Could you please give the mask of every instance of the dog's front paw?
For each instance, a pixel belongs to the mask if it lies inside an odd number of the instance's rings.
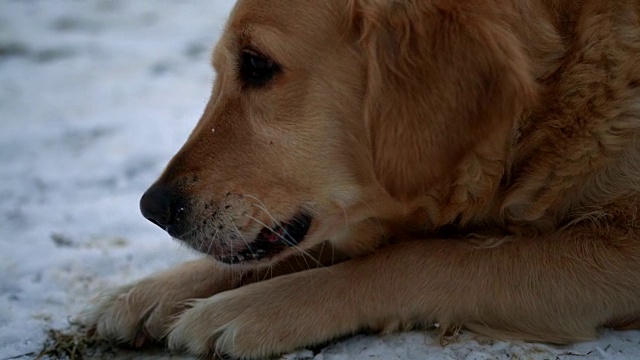
[[[141,347],[151,340],[161,338],[168,325],[161,321],[167,318],[162,314],[170,312],[167,308],[168,301],[159,297],[154,298],[154,285],[147,279],[136,284],[132,284],[116,288],[101,294],[93,305],[81,314],[79,322],[87,327],[89,334],[96,338],[136,347]]]
[[[176,350],[185,350],[192,354],[200,356],[221,355],[244,359],[256,359],[293,351],[301,347],[326,341],[334,337],[354,331],[358,328],[357,320],[349,302],[344,300],[331,281],[313,282],[310,275],[319,271],[314,270],[249,285],[219,294],[207,299],[190,302],[191,308],[183,312],[171,328],[168,338],[169,348]]]
[[[121,287],[107,292],[99,296],[95,304],[89,309],[79,316],[79,322],[88,328],[88,332],[96,338],[136,347],[140,347],[148,343],[162,340],[165,336],[176,315],[186,308],[185,302],[198,298],[204,298],[228,289],[234,286],[233,277],[216,267],[215,263],[207,259],[203,259],[181,265],[168,271],[142,280],[134,284]]]

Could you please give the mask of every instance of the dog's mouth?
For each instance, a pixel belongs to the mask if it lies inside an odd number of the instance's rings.
[[[308,213],[301,212],[290,220],[279,224],[273,227],[265,227],[259,232],[254,241],[247,245],[247,248],[235,254],[224,256],[215,256],[217,260],[227,264],[238,264],[251,261],[259,261],[266,258],[270,258],[280,253],[288,248],[295,247],[303,241],[307,234],[311,226],[312,218]]]

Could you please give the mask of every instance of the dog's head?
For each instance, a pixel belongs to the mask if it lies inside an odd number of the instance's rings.
[[[211,98],[199,123],[179,153],[172,160],[161,177],[143,196],[140,207],[146,217],[192,247],[226,263],[252,263],[274,260],[329,239],[339,244],[350,225],[375,218],[382,223],[404,216],[413,202],[446,177],[465,154],[485,142],[508,144],[515,120],[530,97],[530,80],[516,40],[492,21],[491,14],[475,10],[468,13],[462,6],[443,1],[405,2],[379,0],[343,1],[239,0],[212,57],[217,76]]]

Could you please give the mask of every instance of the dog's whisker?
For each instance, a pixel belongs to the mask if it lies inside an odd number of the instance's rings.
[[[256,207],[260,210],[264,212],[274,223],[277,223],[278,221],[276,219],[265,207],[258,204],[252,203],[251,205]]]
[[[317,264],[321,266],[321,263],[316,259],[309,253],[293,242],[288,239],[285,235],[291,237],[284,228],[284,235],[279,234],[273,227],[269,226],[263,222],[252,216],[245,213],[245,216],[261,225],[266,228],[282,240],[285,244],[294,249],[302,254],[305,259],[308,257],[313,259]],[[307,264],[308,269],[312,269],[311,268],[307,262]]]
[[[309,257],[313,259],[317,264],[322,265],[313,256],[294,243],[284,236],[281,235],[273,229],[273,227],[267,225],[255,218],[247,214],[246,216],[262,225],[269,230],[275,234],[289,246],[300,252],[302,254],[308,268],[311,269],[311,266],[307,263],[306,258]],[[256,207],[263,212],[275,223],[279,222],[268,210],[265,204],[257,197],[246,193],[243,197],[255,200],[259,204],[253,203],[250,204]],[[289,237],[292,238],[290,234],[284,229],[285,234]],[[295,222],[300,220],[294,219]]]
[[[238,228],[234,222],[230,222],[231,224],[234,228],[236,233],[243,241],[247,247],[247,248],[251,253],[254,258],[256,258],[258,257],[254,252],[250,244],[246,239],[244,236],[244,235]]]
[[[260,208],[268,214],[271,218],[275,220],[275,219],[270,213],[267,209],[267,207],[265,203],[257,197],[253,195],[247,194],[246,194],[242,196],[256,201],[261,207]]]
[[[349,221],[348,214],[346,208],[342,202],[336,202],[343,211],[345,220],[346,230],[349,231]]]
[[[214,243],[216,240],[218,233],[218,229],[216,229],[212,238],[209,242],[209,245],[207,250],[207,254],[211,254],[211,250],[213,247]]]

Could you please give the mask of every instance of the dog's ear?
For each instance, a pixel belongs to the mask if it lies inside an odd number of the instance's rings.
[[[493,11],[479,3],[468,9],[455,1],[421,0],[417,1],[373,0],[351,0],[352,25],[361,35],[360,42],[366,58],[367,74],[367,87],[364,106],[365,119],[373,150],[374,167],[379,180],[391,195],[405,199],[424,193],[437,182],[448,176],[467,153],[486,143],[504,153],[512,138],[515,123],[534,98],[534,83],[520,43]]]

